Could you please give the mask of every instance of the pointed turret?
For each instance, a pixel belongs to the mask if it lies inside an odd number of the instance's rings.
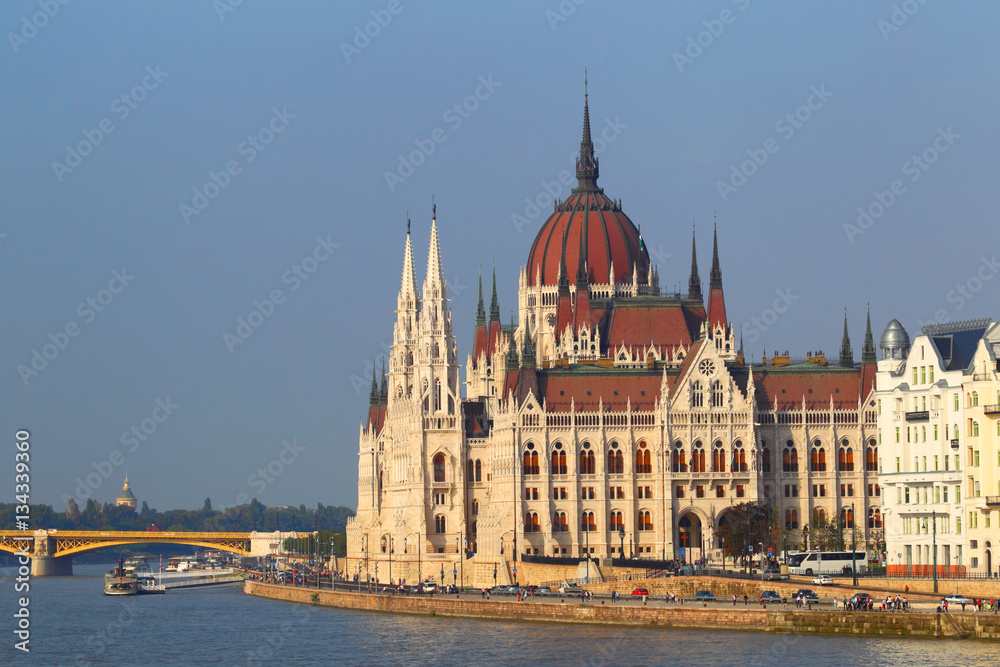
[[[728,323],[723,295],[722,276],[718,252],[717,227],[713,228],[713,258],[710,279],[709,293],[707,314],[710,330],[713,334],[715,329],[720,326],[725,327]]]
[[[401,285],[401,293],[409,295],[416,293],[416,282],[410,231],[410,221],[408,218],[407,223],[407,232],[404,253],[404,260]]]
[[[433,204],[433,211],[431,232],[426,279],[425,284],[432,287],[442,287],[445,283],[441,261],[438,233],[436,222],[436,204]]]
[[[505,357],[507,371],[516,371],[519,365],[514,336],[515,330],[514,323],[512,317],[509,335],[508,349]]]
[[[526,326],[523,338],[523,342],[521,356],[521,366],[525,368],[535,368],[535,350],[530,330],[530,326]]]
[[[478,286],[478,301],[476,315],[476,325],[481,326],[485,325],[486,319],[483,296],[482,285],[482,279],[481,270],[480,268]]]
[[[377,381],[377,370],[373,365],[373,370],[372,383],[370,393],[370,406],[373,407],[379,405],[380,393]]]
[[[589,105],[586,72],[585,74],[585,97],[583,131],[579,157],[576,162],[576,173],[578,180],[578,186],[577,191],[586,190],[597,190],[596,182],[599,175],[599,169],[598,160],[595,154],[591,134],[589,114]]]
[[[842,344],[840,351],[840,366],[849,368],[853,368],[854,364],[853,352],[850,341],[848,330],[848,326],[846,310],[845,309]]]
[[[688,299],[702,300],[703,297],[699,272],[698,269],[695,232],[693,228],[692,233],[692,248],[691,271],[689,279],[689,284]]]
[[[862,355],[862,364],[875,364],[877,360],[870,320],[870,308],[869,306],[867,317],[866,326],[866,330]]]
[[[494,259],[492,274],[492,292],[490,310],[490,322],[500,322],[500,313],[496,283],[495,262]]]

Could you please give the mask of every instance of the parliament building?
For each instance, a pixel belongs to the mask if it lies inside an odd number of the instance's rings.
[[[694,237],[686,293],[665,292],[636,225],[600,186],[586,97],[575,187],[544,222],[519,273],[517,323],[502,323],[494,275],[488,311],[480,282],[476,321],[467,323],[473,346],[462,377],[434,210],[425,275],[418,289],[411,234],[407,228],[389,365],[380,378],[373,377],[368,415],[359,432],[357,514],[348,524],[348,574],[382,581],[438,577],[477,586],[513,580],[520,559],[616,558],[719,563],[721,545],[717,533],[732,506],[752,500],[770,504],[780,530],[778,549],[802,548],[811,523],[838,524],[871,548],[882,528],[874,398],[877,359],[869,317],[859,364],[855,361],[845,318],[842,347],[835,362],[818,353],[796,358],[780,353],[750,365],[727,314],[718,233],[714,231],[707,291],[703,288]]]

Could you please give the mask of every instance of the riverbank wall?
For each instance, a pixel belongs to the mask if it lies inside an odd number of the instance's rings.
[[[512,599],[460,599],[444,596],[435,597],[354,593],[277,585],[248,580],[243,588],[246,594],[281,601],[361,611],[520,621],[582,623],[689,629],[770,632],[782,634],[856,635],[900,637],[990,639],[1000,641],[1000,616],[991,613],[935,614],[826,611],[772,610],[767,608],[707,607],[693,605],[670,605],[651,600],[644,604],[582,603],[555,599],[551,602],[518,602]]]

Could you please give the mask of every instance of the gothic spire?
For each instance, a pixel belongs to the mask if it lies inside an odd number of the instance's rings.
[[[476,316],[476,326],[485,325],[486,319],[483,296],[482,285],[482,280],[481,267],[479,272],[478,295],[478,302]]]
[[[373,364],[373,370],[372,383],[370,393],[370,406],[376,406],[379,404],[380,394],[379,389],[376,378],[377,369]]]
[[[490,310],[490,321],[500,322],[500,315],[497,291],[496,283],[495,262],[494,258],[492,276],[492,292]]]
[[[509,332],[509,343],[505,361],[507,370],[517,370],[518,366],[518,359],[514,337],[515,329],[513,315],[511,319],[511,324]]]
[[[840,353],[840,366],[849,368],[853,368],[854,364],[853,353],[848,332],[848,326],[846,309],[845,309],[843,333],[842,343]]]
[[[876,353],[874,344],[870,318],[870,305],[868,311],[866,325],[866,330],[862,355],[862,364],[876,364]]]
[[[722,275],[719,261],[717,237],[717,225],[713,225],[713,255],[712,266],[710,274],[710,289],[722,289]]]
[[[697,262],[697,257],[695,231],[693,227],[692,234],[692,248],[691,271],[689,282],[689,286],[688,299],[702,300],[702,292],[700,279]]]
[[[594,152],[594,147],[591,137],[587,83],[587,77],[585,71],[585,98],[583,132],[579,157],[576,162],[576,172],[579,184],[577,189],[584,190],[596,190],[596,184],[599,174],[599,168],[598,161]]]
[[[410,231],[410,221],[408,217],[407,222],[407,232],[404,253],[404,262],[402,274],[401,288],[401,292],[408,294],[414,294],[416,291],[416,283]]]
[[[530,325],[526,325],[526,327],[523,338],[523,342],[521,356],[521,363],[522,367],[533,368],[535,365],[535,351],[530,330]]]
[[[433,204],[433,211],[431,233],[426,280],[426,285],[436,285],[442,288],[445,283],[441,261],[438,234],[436,223],[436,204]]]

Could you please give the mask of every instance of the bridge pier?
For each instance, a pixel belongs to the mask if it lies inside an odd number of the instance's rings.
[[[68,576],[73,575],[73,571],[72,556],[53,557],[51,556],[33,556],[31,559],[31,574],[33,577],[54,576]]]

